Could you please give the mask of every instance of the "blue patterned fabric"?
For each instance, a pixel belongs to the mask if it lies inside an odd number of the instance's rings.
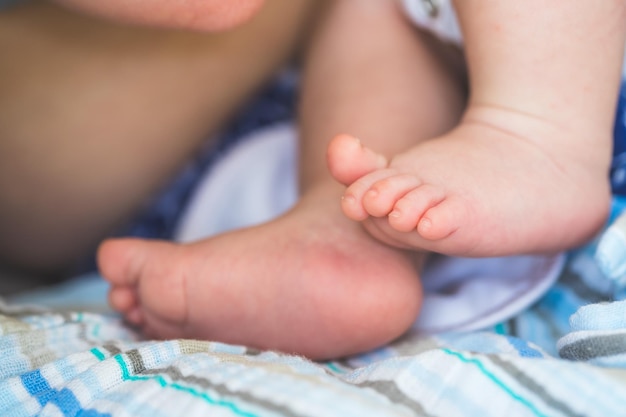
[[[614,193],[622,195],[626,195],[626,80],[624,79],[618,100],[617,111],[615,120],[614,135],[614,144],[613,161],[611,169],[611,180]]]
[[[171,239],[180,216],[195,188],[205,173],[210,170],[217,158],[253,131],[273,124],[293,119],[296,99],[296,79],[294,74],[290,72],[285,72],[256,96],[238,115],[228,127],[215,140],[215,145],[207,147],[197,155],[159,195],[120,234],[139,237],[152,238]]]

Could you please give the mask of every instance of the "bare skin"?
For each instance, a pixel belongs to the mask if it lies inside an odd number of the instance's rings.
[[[459,126],[447,134],[416,145],[390,158],[362,145],[353,136],[339,136],[330,144],[328,157],[331,171],[337,180],[348,186],[342,200],[343,211],[351,219],[363,222],[369,232],[383,241],[400,247],[434,251],[450,255],[489,256],[558,251],[574,247],[588,240],[602,225],[607,217],[610,195],[607,177],[610,160],[612,125],[626,31],[626,4],[618,0],[601,3],[572,2],[502,2],[474,1],[457,1],[457,7],[464,33],[470,76],[470,103]]]
[[[94,251],[99,242],[122,225],[188,161],[192,154],[228,121],[237,110],[292,57],[307,28],[317,0],[272,0],[250,21],[228,32],[210,34],[125,26],[69,12],[50,3],[39,1],[28,2],[0,14],[0,55],[12,57],[0,61],[0,205],[0,269],[12,269],[21,275],[27,274],[40,284],[68,274],[78,261]],[[4,286],[0,277],[0,293]],[[87,2],[109,4],[113,2]]]
[[[221,31],[233,28],[252,18],[264,4],[265,0],[232,0],[228,1],[216,0],[187,0],[184,7],[168,0],[154,0],[150,2],[150,7],[146,7],[145,2],[136,0],[114,0],[103,2],[99,2],[80,0],[54,0],[55,2],[76,10],[94,15],[132,24],[155,26],[173,28],[183,28],[205,31]]]
[[[446,61],[402,17],[394,2],[333,2],[314,37],[307,59],[301,105],[302,153],[301,198],[292,210],[274,221],[255,227],[240,230],[186,245],[126,239],[106,241],[99,250],[99,262],[102,273],[113,285],[109,298],[111,305],[151,335],[162,337],[198,337],[300,354],[317,359],[343,356],[377,347],[401,335],[416,319],[421,303],[419,272],[425,255],[393,248],[369,236],[359,224],[342,215],[338,200],[344,189],[327,172],[325,155],[329,140],[338,131],[356,131],[368,144],[386,155],[394,155],[419,139],[443,133],[457,122],[464,102],[462,84],[455,71],[446,70]],[[397,132],[396,141],[386,141],[384,133]],[[427,106],[416,99],[421,96],[430,98]],[[392,108],[391,117],[378,117]],[[361,88],[363,82],[370,86],[369,90]]]

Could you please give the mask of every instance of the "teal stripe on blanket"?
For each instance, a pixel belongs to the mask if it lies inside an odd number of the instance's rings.
[[[247,417],[257,417],[257,415],[240,409],[236,404],[232,402],[214,399],[206,392],[202,392],[193,388],[176,383],[170,383],[160,375],[140,376],[133,375],[124,359],[124,354],[118,354],[112,357],[119,366],[122,372],[122,379],[125,381],[144,381],[151,380],[156,382],[162,387],[184,392],[204,401],[213,406],[227,408],[238,416]],[[106,360],[106,357],[97,347],[90,350],[99,360]]]
[[[488,370],[486,368],[483,363],[476,359],[468,358],[464,356],[461,353],[445,348],[441,351],[457,358],[463,362],[475,365],[479,371],[516,401],[522,404],[529,409],[532,413],[538,417],[548,417],[548,416],[540,412],[534,404],[515,392],[513,389],[508,386],[496,376]]]

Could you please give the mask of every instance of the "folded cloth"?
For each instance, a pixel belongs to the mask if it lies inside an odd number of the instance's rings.
[[[570,319],[571,332],[558,341],[557,348],[560,356],[566,359],[583,361],[607,367],[626,367],[626,301],[616,301],[602,304],[593,304],[581,307]]]
[[[604,299],[594,299],[595,303],[583,305],[569,318],[569,332],[558,340],[556,347],[561,357],[572,360],[585,361],[602,366],[626,368],[626,213],[624,209],[626,201],[623,197],[616,197],[614,207],[617,212],[622,211],[597,241],[597,245],[590,244],[587,251],[581,251],[578,256],[587,258],[587,266],[583,274],[592,284],[597,295],[602,294]]]

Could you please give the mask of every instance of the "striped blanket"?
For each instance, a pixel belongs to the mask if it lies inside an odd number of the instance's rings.
[[[411,332],[394,343],[366,354],[326,363],[315,363],[300,357],[211,342],[187,340],[145,341],[113,314],[79,312],[46,312],[4,305],[0,310],[0,417],[12,416],[148,416],[152,417],[195,416],[378,416],[603,416],[626,416],[626,214],[620,215],[626,206],[626,200],[614,199],[614,221],[595,241],[571,254],[559,280],[538,303],[512,319],[484,331],[424,336]]]

